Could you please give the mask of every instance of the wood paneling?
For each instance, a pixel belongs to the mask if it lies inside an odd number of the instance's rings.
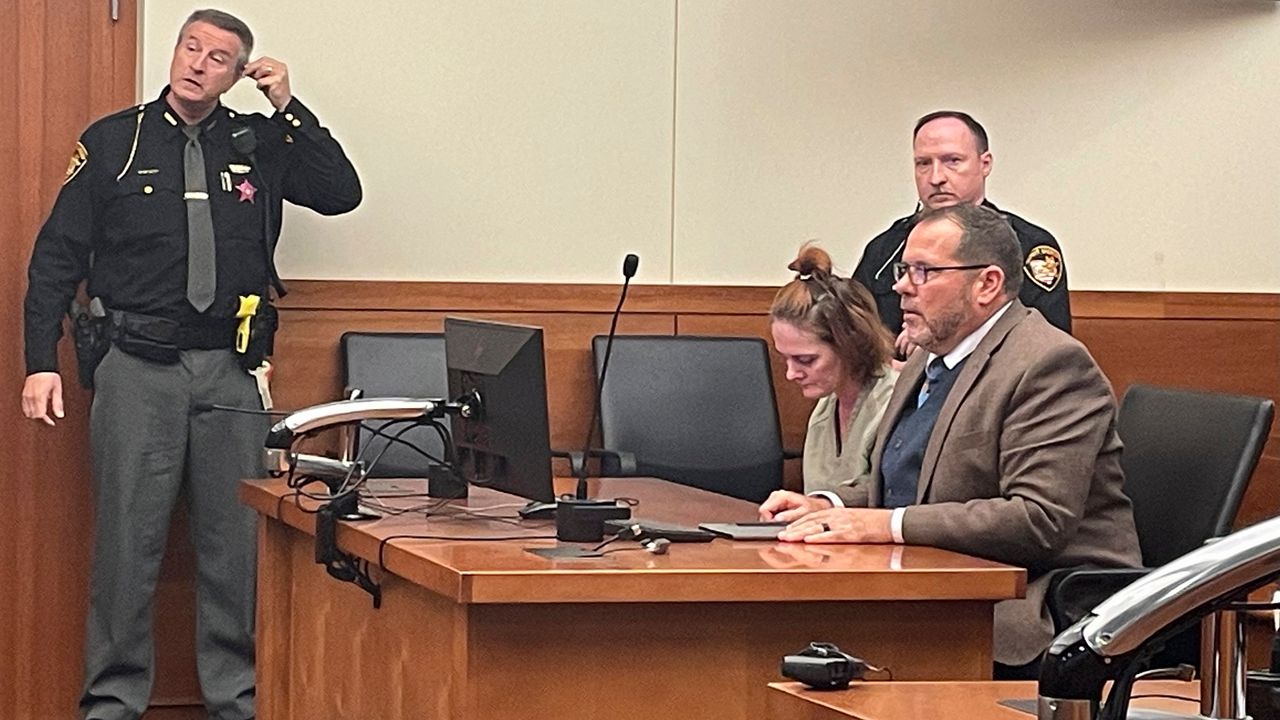
[[[336,339],[345,329],[438,330],[446,313],[467,314],[544,326],[547,332],[550,415],[553,445],[576,448],[584,435],[591,401],[589,337],[607,331],[608,315],[615,307],[618,288],[610,285],[579,285],[318,281],[295,281],[282,305],[283,330],[278,343],[277,398],[281,407],[290,408],[339,397]],[[1256,294],[1073,292],[1076,335],[1090,348],[1120,396],[1135,382],[1280,398],[1280,295]],[[768,337],[767,311],[774,289],[754,287],[638,286],[631,288],[619,331],[625,333],[665,332]],[[1241,524],[1275,515],[1280,505],[1280,429],[1278,422],[1240,513]],[[800,449],[811,405],[786,380],[779,357],[771,353],[775,386],[786,446]],[[788,463],[788,486],[799,484],[799,463]]]
[[[413,310],[434,309],[446,312],[484,311],[489,312],[612,312],[618,302],[619,286],[606,284],[387,282],[297,280],[287,282],[289,293],[283,305],[298,309]],[[626,313],[669,313],[757,314],[767,310],[777,288],[762,287],[635,285],[628,290]]]
[[[0,3],[0,103],[6,118],[0,125],[0,153],[9,180],[0,196],[0,301],[6,309],[0,319],[0,329],[9,340],[0,351],[0,370],[7,381],[0,397],[0,415],[10,423],[4,451],[0,490],[7,503],[9,522],[0,536],[0,555],[10,563],[0,596],[0,649],[0,716],[18,720],[75,718],[81,682],[82,631],[86,605],[92,503],[86,444],[88,395],[75,386],[73,371],[64,389],[68,416],[53,429],[22,420],[19,392],[25,373],[21,335],[27,261],[36,234],[55,198],[78,136],[92,119],[133,103],[135,90],[136,3],[121,2],[119,22],[109,20],[110,3],[73,0],[21,0]],[[64,345],[61,360],[64,368],[73,368],[70,349]],[[167,683],[182,673],[160,673]]]

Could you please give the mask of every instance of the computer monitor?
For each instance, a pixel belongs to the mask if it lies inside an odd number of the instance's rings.
[[[488,487],[536,501],[549,502],[554,500],[551,470],[543,339],[542,328],[447,316],[444,323],[449,394],[454,400],[474,391],[479,394],[482,411],[475,417],[456,416],[453,420],[454,463],[464,479],[477,487]]]

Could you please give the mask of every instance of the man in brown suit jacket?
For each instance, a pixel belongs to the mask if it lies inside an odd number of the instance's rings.
[[[787,542],[903,543],[934,546],[1027,568],[1030,581],[1025,599],[1002,602],[996,607],[994,657],[1001,664],[1016,666],[1034,661],[1052,639],[1052,625],[1042,604],[1052,570],[1077,566],[1128,567],[1141,564],[1130,502],[1122,492],[1121,445],[1115,429],[1116,407],[1110,385],[1084,346],[1017,301],[1022,258],[1008,221],[991,209],[962,205],[928,212],[912,232],[895,273],[909,339],[919,347],[903,369],[878,432],[870,480],[807,496],[780,490],[761,505],[761,517],[794,521],[778,537]]]

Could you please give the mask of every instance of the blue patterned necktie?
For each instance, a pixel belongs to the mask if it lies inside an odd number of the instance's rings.
[[[935,358],[926,366],[925,375],[925,380],[919,392],[917,400],[917,408],[923,406],[929,396],[931,387],[942,377],[943,373],[948,371],[941,356]]]

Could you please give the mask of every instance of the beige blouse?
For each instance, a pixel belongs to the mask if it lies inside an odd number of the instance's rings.
[[[891,395],[898,372],[886,366],[881,377],[872,379],[862,391],[843,435],[844,439],[842,446],[837,440],[836,430],[838,402],[834,394],[819,399],[810,417],[803,450],[803,470],[804,492],[829,491],[846,482],[867,479],[871,475],[870,459],[879,425]]]

